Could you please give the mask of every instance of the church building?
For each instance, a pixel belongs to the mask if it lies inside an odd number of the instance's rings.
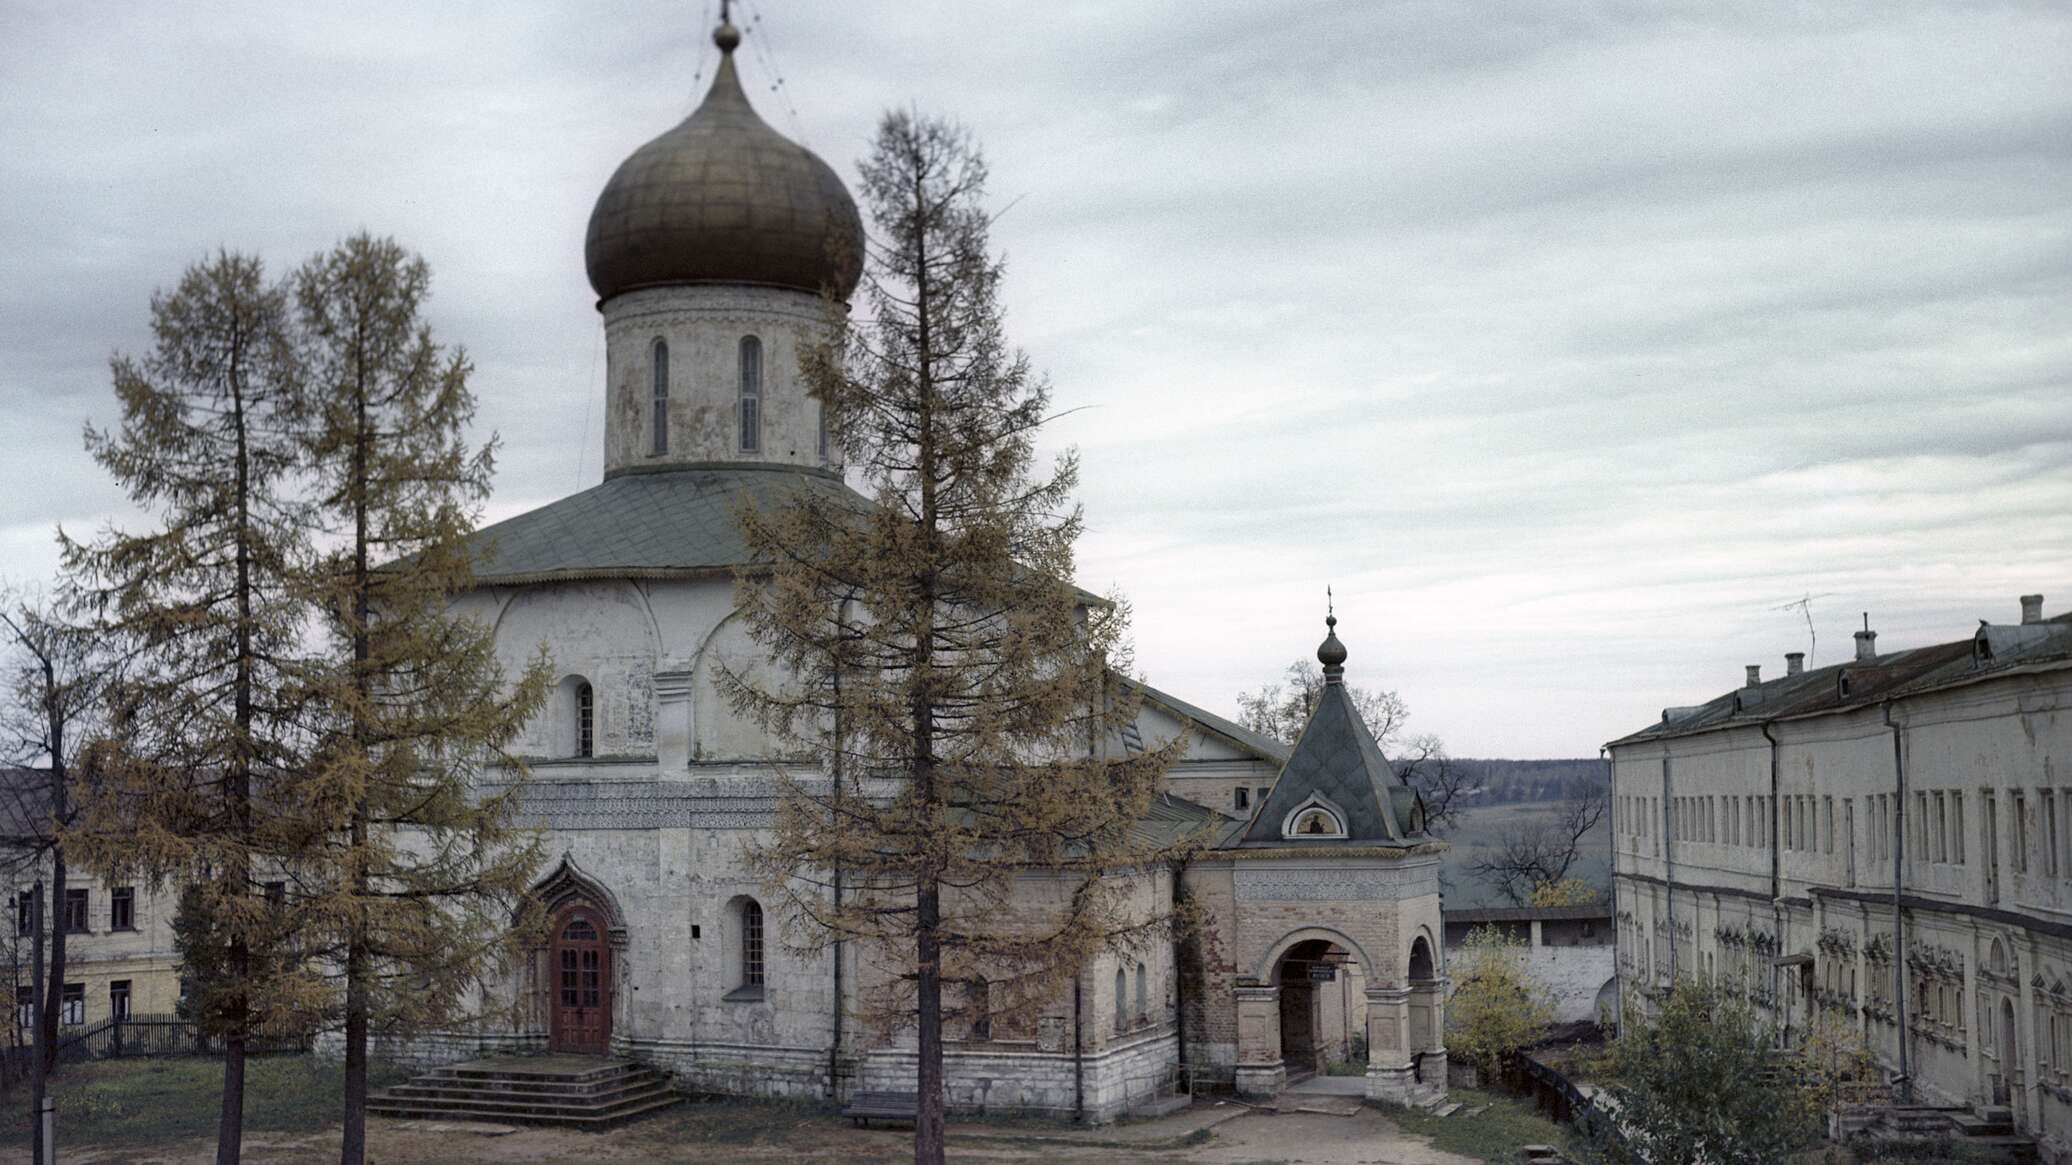
[[[695,113],[630,154],[604,186],[589,222],[585,260],[605,329],[607,418],[601,483],[479,532],[477,583],[455,610],[493,626],[503,662],[515,674],[545,645],[556,673],[548,705],[513,746],[532,769],[521,803],[552,855],[534,891],[550,911],[545,941],[505,981],[495,1024],[420,1041],[403,1051],[426,1064],[500,1053],[556,1052],[632,1058],[670,1071],[683,1090],[841,1099],[854,1091],[913,1091],[913,1034],[877,1035],[855,1022],[865,959],[854,948],[806,959],[789,954],[745,857],[772,822],[781,744],[728,705],[718,676],[756,668],[760,656],[734,606],[736,572],[751,565],[735,517],[744,499],[767,506],[802,490],[868,503],[846,484],[841,456],[800,376],[801,355],[827,334],[826,291],[843,300],[858,284],[863,225],[836,171],[758,117],[736,75],[737,30],[722,24],[718,73]],[[1305,733],[1291,749],[1165,693],[1145,687],[1139,720],[1107,745],[1122,750],[1183,736],[1186,750],[1140,828],[1158,836],[1203,835],[1209,845],[1183,867],[1128,872],[1145,912],[1164,913],[1181,894],[1207,914],[1197,933],[1134,958],[1101,957],[1036,1018],[988,1020],[982,1000],[945,1034],[950,1107],[1107,1120],[1190,1091],[1267,1095],[1336,1061],[1364,1063],[1369,1096],[1428,1103],[1444,1095],[1439,842],[1428,833],[1419,796],[1396,777],[1343,686],[1347,654],[1332,620],[1318,655],[1327,681]]]

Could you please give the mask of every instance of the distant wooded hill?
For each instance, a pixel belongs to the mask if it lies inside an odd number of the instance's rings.
[[[1580,798],[1608,790],[1610,778],[1609,764],[1598,757],[1530,760],[1454,758],[1449,762],[1465,775],[1463,803],[1469,806],[1518,802],[1546,802]]]

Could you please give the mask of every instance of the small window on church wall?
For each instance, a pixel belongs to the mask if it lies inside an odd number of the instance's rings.
[[[576,715],[576,757],[589,757],[593,756],[594,740],[594,702],[592,686],[582,682],[575,691]]]
[[[665,341],[658,339],[653,343],[652,356],[652,454],[665,454],[668,449],[669,361],[668,347]]]
[[[764,940],[764,918],[760,905],[751,899],[743,903],[741,914],[742,936],[742,956],[741,981],[743,987],[762,987],[765,981]]]
[[[818,410],[818,422],[817,441],[818,459],[824,464],[831,462],[830,444],[827,420],[826,409],[823,404]]]
[[[1234,807],[1239,810],[1247,810],[1250,803],[1250,792],[1248,788],[1239,787],[1234,790]]]
[[[1115,975],[1115,1005],[1114,1028],[1116,1034],[1123,1034],[1127,1029],[1129,1021],[1127,972],[1119,968]]]
[[[760,450],[760,396],[762,385],[762,346],[758,337],[746,336],[741,340],[739,348],[739,403],[740,449],[745,452],[755,452]]]
[[[1135,1001],[1134,1014],[1139,1023],[1145,1022],[1148,1017],[1147,971],[1145,965],[1141,962],[1136,965]]]

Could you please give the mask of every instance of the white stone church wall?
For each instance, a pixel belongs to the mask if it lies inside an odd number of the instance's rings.
[[[1083,1101],[1085,1119],[1099,1124],[1174,1094],[1178,1086],[1178,1032],[1171,1024],[1121,1038],[1100,1051],[1084,1051],[1076,1062],[1069,1048],[1062,1052],[1042,1051],[1032,1044],[950,1047],[944,1053],[946,1103],[953,1112],[1073,1117]],[[864,1091],[913,1092],[919,1063],[912,1049],[876,1049],[867,1054],[859,1068],[857,1088]]]

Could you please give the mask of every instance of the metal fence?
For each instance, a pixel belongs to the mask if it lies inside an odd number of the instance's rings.
[[[172,1014],[145,1014],[103,1021],[89,1026],[60,1030],[55,1059],[60,1066],[109,1059],[141,1057],[213,1056],[222,1052],[221,1042],[205,1038],[194,1021]],[[34,1049],[28,1044],[0,1047],[0,1093],[28,1078]],[[309,1044],[303,1038],[249,1041],[248,1054],[294,1054],[308,1051]]]

